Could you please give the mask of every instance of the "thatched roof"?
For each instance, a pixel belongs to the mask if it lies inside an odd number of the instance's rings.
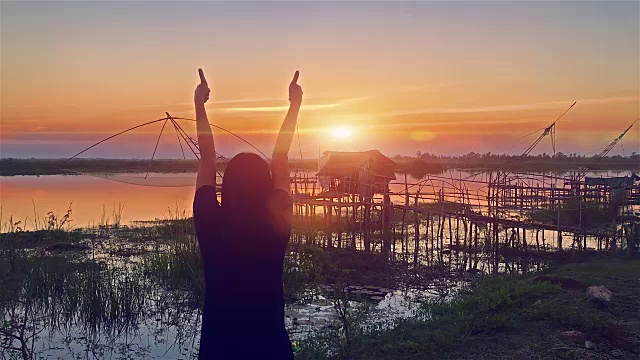
[[[374,175],[391,179],[396,179],[394,171],[397,164],[377,150],[370,150],[361,152],[347,152],[325,151],[320,162],[320,169],[317,175],[322,176],[340,177],[349,176],[354,176],[358,174],[359,170],[369,163],[369,171]]]

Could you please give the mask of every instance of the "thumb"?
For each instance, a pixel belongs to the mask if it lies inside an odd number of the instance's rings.
[[[299,76],[299,71],[296,71],[294,75],[292,80],[291,85],[297,84],[297,83]]]
[[[203,70],[200,68],[199,67],[198,71],[200,79],[201,84],[207,84],[207,81],[204,74]]]

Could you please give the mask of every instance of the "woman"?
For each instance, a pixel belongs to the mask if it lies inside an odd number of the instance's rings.
[[[291,230],[292,204],[289,191],[288,153],[292,140],[302,99],[302,89],[297,83],[299,72],[295,73],[289,88],[290,107],[282,125],[273,151],[271,167],[258,155],[250,153],[237,154],[229,163],[222,178],[222,205],[218,203],[216,195],[216,156],[213,138],[204,105],[210,93],[203,71],[199,68],[200,82],[194,93],[199,148],[201,154],[194,201],[194,222],[205,271],[205,295],[199,359],[293,359],[292,347],[284,325],[284,304],[282,278],[283,261]]]

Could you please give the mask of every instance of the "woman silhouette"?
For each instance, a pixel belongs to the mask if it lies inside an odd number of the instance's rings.
[[[216,195],[216,156],[213,138],[204,106],[210,93],[203,71],[199,68],[200,82],[194,93],[199,148],[201,154],[193,207],[195,228],[203,261],[205,274],[205,295],[199,359],[293,359],[292,347],[284,325],[284,304],[282,278],[283,261],[291,230],[292,206],[289,183],[288,156],[302,99],[302,89],[297,83],[299,72],[295,73],[289,88],[290,107],[282,125],[272,155],[271,172],[267,163],[255,153],[241,153],[234,157],[227,166],[222,181],[222,205],[218,203]]]

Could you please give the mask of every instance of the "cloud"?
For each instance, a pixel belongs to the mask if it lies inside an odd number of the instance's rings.
[[[273,106],[251,107],[240,107],[222,108],[218,108],[217,111],[230,112],[280,112],[285,111],[289,109],[289,105],[283,105],[279,106]],[[312,110],[325,109],[338,107],[342,104],[336,103],[332,103],[328,104],[323,104],[303,105],[301,108],[305,110]]]
[[[534,123],[542,121],[548,121],[549,119],[545,117],[530,117],[526,118],[518,118],[496,119],[487,120],[483,119],[472,119],[464,118],[466,119],[453,118],[442,120],[432,120],[397,122],[388,122],[366,125],[370,128],[374,129],[397,128],[402,129],[434,127],[454,125],[495,125],[504,124],[527,123]]]
[[[406,111],[394,111],[375,114],[375,115],[384,117],[389,116],[401,116],[427,114],[457,114],[472,113],[497,112],[536,110],[557,108],[571,105],[574,100],[567,100],[565,101],[557,101],[525,104],[505,105],[498,105],[478,107],[462,108],[429,108]],[[577,100],[577,106],[583,105],[596,104],[622,103],[640,101],[640,96],[623,96],[621,97],[611,97],[591,99],[583,99]]]

